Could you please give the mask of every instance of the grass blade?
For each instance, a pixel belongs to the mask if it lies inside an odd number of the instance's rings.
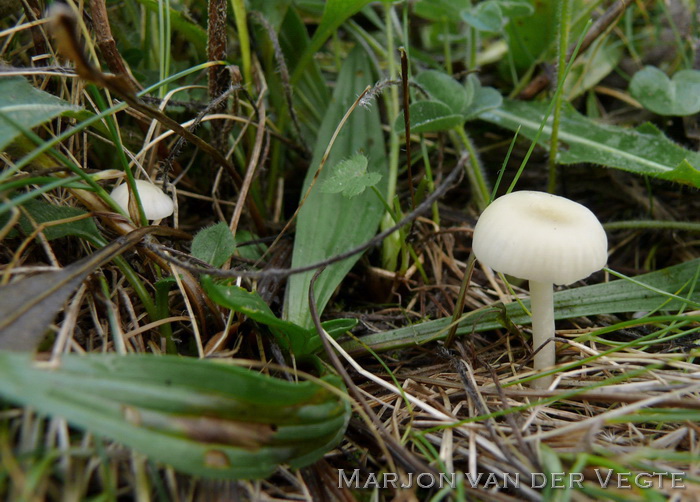
[[[555,319],[559,320],[590,315],[645,311],[649,311],[661,308],[670,311],[679,310],[683,305],[679,299],[656,293],[652,290],[664,291],[676,297],[684,295],[678,291],[690,290],[694,292],[688,300],[696,305],[700,302],[700,291],[689,287],[700,264],[700,258],[683,264],[635,277],[633,282],[622,280],[561,291],[554,294],[555,310]],[[445,318],[362,337],[359,341],[350,341],[343,344],[343,348],[354,355],[365,352],[364,344],[376,351],[389,350],[424,343],[430,340],[445,338],[450,327],[451,318]],[[489,310],[468,313],[457,330],[457,335],[467,335],[474,332],[491,330],[503,326],[498,317],[503,315],[501,310],[494,308]],[[505,307],[505,314],[514,324],[527,324],[531,321],[518,303],[511,303]],[[524,305],[529,308],[529,301],[524,301]]]

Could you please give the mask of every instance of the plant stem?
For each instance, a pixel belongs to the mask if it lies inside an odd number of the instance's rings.
[[[396,193],[400,148],[398,136],[392,129],[389,133],[389,160],[386,199],[389,206],[393,206]],[[394,35],[392,20],[392,7],[390,3],[385,3],[385,24],[387,52],[387,60],[390,80],[395,80],[399,74],[395,56]],[[399,253],[402,241],[398,231],[382,243],[382,263],[386,269],[394,271],[397,267],[397,257]],[[395,86],[391,86],[388,91],[388,96],[386,100],[388,123],[393,124],[398,114],[399,101],[398,90]],[[387,212],[379,225],[382,230],[393,225],[394,218]]]
[[[445,68],[447,73],[451,75],[453,72],[453,68],[451,55],[450,40],[449,23],[447,19],[443,19],[441,22],[444,39],[443,42],[443,48],[445,63]]]
[[[158,2],[158,17],[159,21],[158,25],[159,47],[159,69],[160,81],[165,80],[169,76],[170,62],[170,56],[172,48],[171,41],[170,1],[166,0],[163,2]],[[167,92],[167,87],[164,86],[159,89],[159,97],[164,98]]]
[[[426,179],[429,192],[433,192],[435,189],[435,184],[427,148],[425,142],[424,137],[421,135],[420,141],[421,153],[424,165]],[[437,202],[432,205],[432,218],[436,225],[440,226],[440,220],[438,204]]]
[[[252,83],[252,79],[250,41],[249,33],[247,25],[247,15],[244,0],[231,0],[232,9],[234,13],[236,28],[238,32],[243,70],[244,83],[249,87]]]
[[[567,50],[569,43],[569,35],[571,27],[571,0],[561,0],[560,5],[559,34],[557,76],[557,89],[563,89],[564,80],[566,76]],[[555,193],[557,184],[557,165],[556,160],[558,149],[558,132],[560,121],[563,96],[563,92],[560,90],[554,97],[555,102],[554,104],[552,130],[550,141],[549,172],[548,186],[547,189],[549,193]]]
[[[482,167],[474,147],[466,133],[463,126],[459,126],[454,129],[456,132],[469,157],[469,163],[465,164],[465,171],[469,180],[474,197],[479,210],[482,211],[487,207],[491,195],[491,191],[485,178]]]
[[[467,62],[467,70],[475,70],[477,65],[476,66],[477,55],[478,33],[476,29],[472,27],[469,27],[468,36],[468,40],[469,48]]]
[[[459,321],[463,313],[465,302],[476,260],[473,250],[468,257],[466,269],[461,283],[459,292],[452,319],[452,326],[449,331],[444,343],[445,348],[449,348],[453,342],[456,336],[457,330],[459,326]]]
[[[395,196],[398,173],[399,153],[399,144],[398,135],[392,130],[390,130],[390,137],[389,168],[387,192],[386,200],[391,204]],[[392,7],[390,3],[385,3],[385,25],[387,42],[387,60],[390,80],[396,80],[398,76],[398,70],[395,55],[393,26],[392,26],[391,11]],[[389,87],[389,99],[386,100],[388,120],[388,124],[393,124],[398,114],[398,102],[399,104],[398,89],[394,86]]]
[[[533,350],[539,350],[534,357],[534,367],[536,371],[551,367],[555,364],[555,346],[553,342],[547,343],[543,346],[555,333],[553,298],[553,284],[529,280],[532,320],[533,342]],[[550,375],[532,381],[533,388],[548,388],[554,378]]]

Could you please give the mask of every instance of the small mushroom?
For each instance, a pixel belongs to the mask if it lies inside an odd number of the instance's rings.
[[[555,347],[553,342],[545,344],[554,333],[553,284],[564,285],[580,280],[601,269],[607,261],[607,239],[604,229],[594,214],[582,205],[562,197],[536,191],[518,191],[498,198],[483,211],[475,227],[473,237],[473,251],[480,262],[499,272],[529,280],[532,316],[533,346],[537,349],[544,345],[534,356],[534,369],[539,370],[555,365]],[[552,380],[550,376],[533,381],[534,388],[547,388]]]
[[[172,200],[159,188],[149,181],[143,180],[135,180],[136,188],[138,191],[146,219],[151,220],[158,220],[172,215],[174,211],[174,205]],[[122,183],[111,192],[112,199],[128,214],[129,192],[127,183]]]

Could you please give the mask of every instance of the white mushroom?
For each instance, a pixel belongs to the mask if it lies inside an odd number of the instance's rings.
[[[172,199],[165,194],[162,190],[149,181],[143,180],[135,180],[136,188],[140,197],[146,219],[151,220],[158,220],[172,215],[174,211],[174,205]],[[128,214],[129,192],[127,183],[122,183],[111,192],[112,199]]]
[[[533,345],[536,350],[554,334],[553,284],[569,284],[586,277],[602,268],[607,260],[607,237],[599,221],[591,211],[582,205],[565,198],[541,192],[522,191],[510,193],[497,199],[483,211],[474,229],[473,248],[476,257],[484,264],[499,272],[529,280],[532,316]],[[534,357],[534,369],[538,370],[553,366],[555,362],[555,345],[550,341]],[[552,380],[551,376],[534,380],[533,386],[537,388],[547,388]]]

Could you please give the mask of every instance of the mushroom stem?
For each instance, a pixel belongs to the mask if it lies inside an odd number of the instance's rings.
[[[548,339],[554,336],[555,330],[553,300],[553,283],[529,280],[532,318],[533,342],[533,350],[539,350],[534,357],[534,367],[536,371],[553,366],[555,362],[555,346],[552,341],[541,347]],[[552,375],[532,381],[532,388],[546,388],[552,383]]]

